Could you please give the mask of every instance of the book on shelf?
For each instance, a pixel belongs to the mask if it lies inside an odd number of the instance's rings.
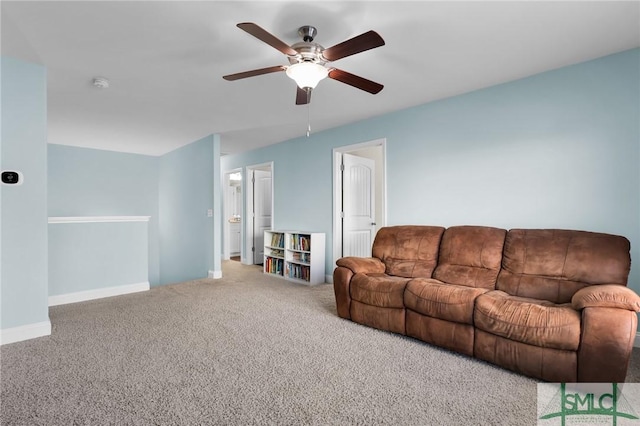
[[[297,261],[306,263],[310,263],[310,257],[311,259],[310,253],[293,252],[292,256],[294,261]]]
[[[310,235],[296,234],[292,234],[290,238],[291,246],[293,250],[310,251]]]
[[[292,264],[287,264],[287,275],[291,278],[299,279],[309,281],[310,277],[310,270],[309,266],[304,265]]]
[[[283,265],[284,261],[281,259],[270,257],[266,257],[264,265],[264,268],[265,272],[270,273],[282,275]]]
[[[271,256],[280,257],[284,257],[285,253],[284,250],[278,249],[270,249],[269,255]]]
[[[274,247],[284,247],[284,234],[282,233],[273,233],[271,237],[271,246]]]

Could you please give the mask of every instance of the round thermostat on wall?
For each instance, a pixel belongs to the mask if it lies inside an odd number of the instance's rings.
[[[17,186],[22,184],[24,180],[22,173],[18,171],[13,171],[7,170],[1,172],[1,180],[3,185]]]

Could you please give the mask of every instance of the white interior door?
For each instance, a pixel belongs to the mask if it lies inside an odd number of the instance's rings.
[[[232,251],[230,247],[231,237],[230,231],[231,225],[230,220],[233,215],[233,208],[232,206],[234,194],[234,189],[229,183],[229,179],[228,174],[225,179],[226,184],[225,197],[225,214],[223,224],[224,222],[224,239],[225,243],[224,246],[225,260],[229,259]]]
[[[253,264],[262,264],[264,260],[264,230],[271,230],[272,216],[272,192],[271,171],[255,170],[253,178],[254,196],[254,213],[253,238],[254,255]]]
[[[376,225],[375,210],[375,160],[344,153],[343,160],[343,256],[370,257],[373,240],[375,236]]]

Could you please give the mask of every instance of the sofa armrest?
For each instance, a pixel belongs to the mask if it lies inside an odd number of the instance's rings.
[[[384,273],[386,269],[385,265],[380,259],[372,257],[368,258],[354,257],[344,257],[337,260],[336,265],[350,269],[354,273]]]
[[[578,351],[577,382],[602,382],[609,383],[616,382],[621,383],[625,381],[637,329],[637,314],[631,310],[605,307],[586,307],[581,311],[582,317],[582,329],[580,345]]]
[[[616,284],[606,284],[602,285],[594,285],[582,288],[573,295],[571,302],[574,309],[579,310],[589,307],[599,307],[625,309],[636,312],[640,312],[640,297],[632,290],[622,285]]]

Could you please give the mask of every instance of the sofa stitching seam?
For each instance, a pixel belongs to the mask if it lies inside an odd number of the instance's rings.
[[[413,295],[422,300],[424,300],[430,302],[439,303],[449,305],[463,305],[471,303],[469,302],[475,303],[475,299],[481,295],[475,296],[477,297],[472,300],[465,302],[456,303],[454,302],[450,302],[438,301],[430,299],[423,298],[423,297],[408,289],[404,291],[410,293]]]
[[[570,247],[572,240],[573,242],[573,237],[571,236],[568,243],[567,244],[566,248],[565,253],[562,270],[559,279],[563,280],[567,280],[564,273],[566,265],[567,255],[568,257],[569,245]],[[558,282],[557,284],[557,289],[556,300],[560,300],[560,286]]]

